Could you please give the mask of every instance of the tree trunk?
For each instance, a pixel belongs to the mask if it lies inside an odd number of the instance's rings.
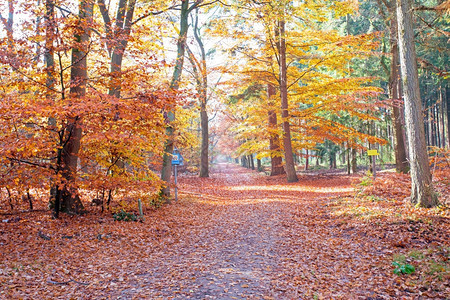
[[[443,94],[443,90],[442,83],[439,88],[439,95],[441,107],[440,112],[441,110],[441,115],[440,120],[441,118],[442,136],[441,134],[442,147],[446,148],[445,147],[449,144],[446,143],[445,134],[445,112],[446,106],[444,100]]]
[[[356,174],[358,170],[357,169],[357,152],[356,148],[352,148],[351,150],[352,152],[352,156],[351,165],[352,173],[355,174]]]
[[[54,71],[55,71],[54,50],[55,29],[54,10],[54,0],[46,0],[45,5],[46,12],[45,13],[45,43],[44,60],[46,67],[45,71],[46,73],[46,92],[45,97],[50,101],[54,100],[54,95],[53,90],[56,81]],[[60,204],[60,188],[53,178],[50,178],[50,192],[49,207],[53,207],[53,215],[55,218],[59,218]],[[57,176],[61,171],[61,148],[58,151],[55,170]],[[49,117],[48,122],[51,128],[55,128],[56,122],[55,117]],[[63,146],[64,142],[60,136],[59,146]]]
[[[347,174],[350,175],[351,173],[351,160],[350,156],[351,150],[348,146],[348,144],[347,142],[347,147],[348,147],[347,152]]]
[[[198,21],[198,15],[197,13],[193,30],[194,32],[194,36],[199,47],[201,54],[201,62],[200,66],[201,76],[201,80],[199,88],[200,100],[200,108],[201,130],[202,135],[201,146],[200,172],[199,177],[209,177],[209,160],[208,156],[209,146],[209,123],[207,111],[207,93],[208,81],[206,59],[206,54],[204,46],[199,34]]]
[[[122,64],[123,58],[128,42],[131,31],[131,27],[136,4],[136,0],[130,0],[128,4],[126,0],[120,0],[117,10],[117,14],[114,37],[114,41],[109,41],[110,44],[116,43],[115,47],[111,46],[112,52],[110,64],[110,71],[112,78],[110,83],[109,94],[110,95],[120,99],[120,95],[122,84]],[[105,24],[105,28],[110,21],[108,16],[102,13]]]
[[[293,151],[291,139],[288,102],[287,79],[286,49],[285,30],[285,20],[280,20],[282,21],[278,21],[279,37],[278,36],[279,60],[280,82],[280,90],[281,104],[283,123],[283,140],[284,144],[285,164],[285,169],[287,176],[287,182],[297,182],[298,180],[296,173],[293,155]]]
[[[188,30],[189,1],[181,1],[180,16],[180,28],[177,43],[177,57],[173,75],[170,87],[174,90],[178,90],[183,68],[185,55],[187,34]],[[175,113],[172,111],[167,111],[167,120],[166,133],[168,137],[164,151],[162,168],[161,173],[161,178],[164,183],[164,185],[161,190],[161,195],[167,203],[170,202],[170,180],[172,172],[172,167],[171,163],[172,159],[172,155],[174,148],[174,129],[171,124],[175,119]]]
[[[434,122],[436,141],[436,145],[437,147],[441,147],[441,132],[440,127],[439,108],[439,102],[436,102],[434,106]]]
[[[445,98],[446,105],[446,109],[447,129],[447,145],[449,145],[450,147],[450,89],[447,85],[444,89],[445,89],[445,93],[443,94]]]
[[[285,171],[283,167],[283,163],[282,158],[279,153],[280,153],[281,149],[279,137],[277,130],[278,125],[277,122],[277,115],[275,110],[269,110],[268,114],[269,130],[270,137],[269,138],[270,145],[271,171],[270,176],[274,176],[278,175],[285,174]],[[275,87],[269,83],[267,86],[267,91],[269,104],[272,108],[273,104],[273,97],[275,97],[276,93]]]
[[[202,135],[201,146],[201,155],[200,172],[199,177],[209,177],[209,152],[208,154],[209,148],[209,124],[208,116],[206,108],[206,100],[201,99],[202,102],[201,105],[200,117],[201,121],[201,131]]]
[[[258,172],[262,172],[263,170],[262,166],[261,159],[257,158],[257,170]]]
[[[68,124],[66,132],[67,136],[67,142],[65,146],[62,150],[62,162],[63,168],[62,173],[65,185],[61,193],[61,210],[70,213],[81,213],[84,209],[83,205],[79,197],[76,183],[78,160],[78,155],[80,148],[80,144],[82,133],[81,122],[81,118],[75,115],[69,117]],[[80,33],[75,35],[76,46],[72,50],[72,59],[70,97],[82,99],[86,97],[86,83],[88,78],[87,71],[87,58],[90,35],[90,30],[89,28],[92,17],[93,9],[93,2],[88,0],[81,0],[79,6],[79,15],[77,25]]]
[[[306,172],[309,168],[309,151],[310,150],[306,149],[305,163],[305,167],[304,169]]]
[[[409,153],[411,173],[411,203],[421,207],[432,207],[438,205],[438,199],[433,187],[432,183],[423,123],[417,66],[417,62],[414,43],[414,38],[412,14],[412,9],[409,0],[397,0],[397,11],[400,53],[401,75],[405,99],[405,117],[407,128],[407,132],[409,147]]]
[[[392,61],[391,64],[390,80],[389,85],[392,102],[393,117],[395,140],[395,154],[396,168],[397,172],[407,173],[409,168],[406,153],[404,137],[404,131],[402,114],[403,108],[403,103],[400,91],[399,57],[398,42],[398,28],[395,10],[395,3],[393,0],[390,9],[392,19],[390,23],[390,32],[391,54]]]

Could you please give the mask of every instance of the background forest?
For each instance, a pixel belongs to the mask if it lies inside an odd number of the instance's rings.
[[[299,1],[263,0],[0,0],[0,299],[432,299],[450,299],[450,99],[448,71],[450,0],[305,0]]]
[[[1,20],[0,43],[1,100],[0,109],[0,180],[2,207],[15,210],[23,199],[32,210],[34,198],[47,199],[57,217],[60,210],[77,213],[92,199],[101,204],[140,198],[146,203],[170,198],[171,154],[176,147],[185,158],[185,169],[202,177],[209,177],[209,165],[220,159],[235,160],[250,168],[267,171],[271,175],[286,174],[288,182],[297,181],[296,170],[345,167],[350,173],[370,164],[366,149],[379,150],[377,163],[382,166],[394,164],[398,172],[408,172],[408,152],[399,65],[395,1],[156,1],[122,0],[115,1],[1,0],[0,5]],[[413,5],[414,35],[426,141],[434,168],[448,167],[449,124],[448,43],[449,1],[415,1]]]

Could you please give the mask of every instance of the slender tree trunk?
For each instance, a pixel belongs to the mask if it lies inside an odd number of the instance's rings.
[[[54,0],[46,0],[45,5],[46,9],[45,18],[45,41],[44,60],[46,68],[46,95],[45,93],[46,98],[50,100],[53,99],[54,94],[53,89],[56,81],[54,71],[55,73],[54,48],[55,31],[54,8]],[[55,120],[50,117],[49,124],[55,126]]]
[[[440,116],[441,122],[442,132],[441,139],[442,143],[442,147],[444,147],[445,148],[447,144],[446,145],[445,132],[445,110],[446,106],[444,101],[442,83],[439,88],[439,94],[441,109],[440,108],[441,114],[441,118]]]
[[[199,47],[201,54],[201,62],[199,67],[201,72],[200,93],[200,114],[202,138],[201,143],[200,173],[198,177],[209,177],[209,160],[208,156],[209,148],[209,123],[207,111],[207,93],[208,81],[206,59],[206,55],[205,48],[199,33],[198,22],[198,15],[197,13],[193,30],[195,39]]]
[[[282,21],[278,21],[279,37],[278,36],[279,50],[279,59],[280,81],[280,90],[281,104],[283,123],[283,140],[284,144],[285,164],[285,169],[287,176],[287,182],[297,182],[298,180],[296,173],[293,155],[293,151],[291,139],[288,102],[287,79],[286,49],[285,30],[285,20],[280,20]]]
[[[396,168],[397,172],[407,173],[409,168],[406,153],[404,137],[404,131],[402,114],[403,108],[403,103],[400,91],[400,79],[399,60],[398,37],[398,28],[395,9],[395,1],[391,2],[390,12],[392,16],[390,24],[390,33],[391,53],[392,63],[391,61],[390,83],[389,81],[391,97],[393,104],[392,104],[395,141],[395,154]]]
[[[305,163],[305,167],[304,169],[306,172],[309,168],[309,151],[310,150],[306,149]]]
[[[189,5],[189,1],[181,0],[180,21],[180,28],[177,43],[177,55],[175,67],[170,86],[172,90],[178,90],[183,68],[186,48],[186,43],[188,28]],[[172,111],[167,111],[167,120],[166,133],[168,137],[164,151],[162,168],[161,173],[161,178],[164,182],[164,185],[161,190],[161,194],[164,198],[166,202],[170,202],[170,180],[172,172],[172,167],[171,163],[172,159],[172,155],[174,148],[174,129],[171,124],[175,119],[175,113]]]
[[[432,207],[438,204],[437,194],[435,192],[432,183],[423,124],[418,75],[416,53],[415,53],[412,11],[411,5],[409,0],[397,0],[397,13],[399,34],[400,60],[405,99],[405,118],[406,122],[409,147],[409,154],[411,169],[411,203],[418,206],[425,207]]]
[[[271,170],[270,176],[274,176],[278,175],[285,174],[285,171],[283,167],[283,163],[282,158],[280,155],[281,149],[279,137],[277,130],[278,125],[277,122],[277,115],[275,110],[271,109],[268,113],[269,131],[270,136],[269,140],[270,144]],[[273,99],[276,95],[276,91],[274,86],[270,82],[267,86],[267,90],[269,105],[273,107]]]
[[[443,87],[444,91],[442,93],[443,97],[443,102],[447,103],[446,104],[445,106],[446,108],[446,130],[447,138],[446,143],[450,148],[450,88],[447,86]]]
[[[350,175],[351,173],[351,160],[350,156],[351,150],[348,146],[348,144],[347,142],[347,147],[348,147],[347,152],[347,174]]]
[[[439,102],[436,102],[434,106],[434,125],[436,133],[435,132],[436,138],[436,145],[437,147],[441,147],[441,134],[440,125],[439,106]]]
[[[199,177],[209,177],[209,123],[208,116],[206,108],[206,100],[202,100],[200,113],[202,138],[201,143],[201,153],[200,172]]]
[[[41,42],[37,41],[39,42],[36,42],[35,50],[36,52],[35,58],[34,60],[37,65],[40,61],[41,53],[40,55],[41,49]],[[41,24],[41,16],[37,16],[36,18],[36,22],[35,27],[36,35],[38,35],[40,30]],[[37,6],[39,7],[41,4],[41,0],[37,0]]]
[[[54,100],[54,94],[53,90],[56,81],[55,78],[54,43],[55,35],[54,5],[54,0],[45,0],[45,41],[44,60],[46,68],[45,70],[46,74],[46,91],[45,95],[47,100],[52,101]],[[61,187],[51,178],[50,187],[50,193],[49,206],[54,208],[53,216],[59,219],[60,203],[60,192]],[[56,176],[61,172],[61,150],[58,150],[56,165]],[[47,123],[55,129],[56,121],[54,117],[50,117]],[[59,146],[62,146],[61,141]]]
[[[426,101],[423,103],[424,107],[424,130],[426,145],[430,145],[431,144],[430,140],[429,123],[428,109]]]
[[[355,174],[357,173],[357,152],[356,148],[352,148],[351,150],[352,152],[352,156],[351,165],[352,173]]]

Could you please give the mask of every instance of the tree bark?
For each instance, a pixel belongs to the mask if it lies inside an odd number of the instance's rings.
[[[110,71],[112,78],[109,91],[109,95],[120,98],[120,95],[122,83],[122,64],[123,58],[128,42],[131,31],[131,26],[136,4],[136,0],[130,0],[128,3],[124,0],[120,0],[118,8],[114,35],[116,46],[111,46],[112,52],[110,66]],[[105,28],[108,26],[108,18],[104,15]]]
[[[195,39],[199,47],[201,54],[201,61],[199,66],[201,74],[201,80],[199,88],[200,100],[200,118],[202,139],[201,142],[201,149],[200,170],[199,177],[209,177],[209,134],[209,121],[207,111],[207,93],[208,81],[206,61],[206,55],[205,48],[199,33],[198,22],[198,15],[197,13],[193,30]]]
[[[348,146],[348,142],[347,145],[348,149],[347,150],[347,174],[350,175],[351,173],[351,157],[350,159],[351,148],[348,147],[349,145]]]
[[[181,0],[180,17],[180,28],[177,43],[177,57],[170,87],[173,90],[178,90],[183,68],[186,48],[186,43],[188,28],[188,18],[190,10],[189,7],[189,1]],[[164,183],[164,185],[161,190],[161,195],[168,204],[170,201],[170,180],[172,172],[172,167],[171,163],[172,159],[172,155],[174,148],[174,129],[171,124],[175,119],[175,115],[174,111],[167,111],[167,118],[166,135],[168,136],[164,151],[162,168],[161,173],[161,178]]]
[[[310,150],[306,149],[305,163],[305,167],[304,169],[305,171],[309,170],[309,151]]]
[[[418,78],[417,61],[415,50],[412,14],[412,8],[409,0],[397,0],[397,14],[401,71],[401,75],[405,100],[405,117],[407,128],[406,132],[408,137],[410,165],[411,169],[411,203],[417,206],[424,207],[432,207],[438,205],[438,199],[433,187],[432,182],[424,130]]]
[[[269,132],[270,136],[269,139],[270,146],[271,170],[270,176],[274,176],[278,175],[285,174],[285,171],[283,167],[283,163],[282,158],[279,154],[281,151],[280,141],[278,133],[276,132],[278,127],[277,120],[277,115],[275,110],[270,109],[268,113]],[[275,88],[270,82],[267,86],[267,90],[269,105],[273,107],[273,98],[276,94]]]
[[[44,61],[46,68],[45,70],[46,74],[46,89],[45,96],[47,100],[54,101],[54,96],[53,90],[56,81],[55,76],[54,46],[55,34],[54,5],[54,0],[45,0],[45,40]],[[52,177],[50,180],[50,193],[49,206],[53,208],[53,215],[55,218],[59,218],[60,204],[60,189],[61,189]],[[55,170],[57,176],[61,171],[61,148],[57,152],[57,156]],[[56,121],[54,117],[49,117],[48,124],[55,129]],[[60,136],[60,141],[58,146],[62,146],[64,142],[61,138],[61,133]]]
[[[447,111],[447,145],[449,145],[450,147],[450,90],[448,86],[447,86],[443,89],[445,89],[445,93],[443,94],[445,98],[446,105]]]
[[[279,60],[280,82],[280,90],[281,104],[283,123],[283,137],[285,160],[285,169],[287,176],[287,182],[297,182],[298,178],[296,174],[291,137],[289,115],[287,81],[286,47],[285,32],[285,21],[281,19],[278,23],[279,37],[278,35]]]
[[[255,166],[254,161],[253,154],[251,154],[248,156],[250,164],[250,168],[253,170],[255,170]]]
[[[409,169],[406,153],[404,137],[404,131],[402,114],[403,108],[403,103],[400,91],[400,80],[399,60],[398,37],[398,28],[394,0],[389,8],[392,18],[390,22],[390,33],[391,55],[392,60],[389,85],[392,102],[393,117],[395,141],[395,150],[396,168],[397,172],[407,173]]]
[[[81,213],[84,209],[83,205],[79,197],[76,183],[77,175],[78,155],[80,148],[80,143],[82,134],[81,119],[78,115],[69,116],[68,125],[66,130],[67,138],[67,142],[62,151],[62,164],[63,168],[62,173],[65,182],[61,195],[61,210],[70,213]],[[79,6],[79,15],[77,23],[77,28],[78,32],[75,36],[75,40],[76,44],[72,50],[71,84],[70,93],[71,98],[83,99],[86,95],[86,82],[88,78],[87,71],[87,58],[90,36],[90,30],[89,28],[92,17],[93,9],[93,5],[92,1],[86,0],[81,0]]]
[[[351,165],[352,173],[355,174],[356,174],[358,170],[357,169],[357,152],[356,148],[352,148],[351,150],[352,152],[352,156]]]
[[[442,134],[441,139],[442,143],[442,147],[446,148],[444,147],[449,144],[446,142],[446,131],[445,133],[446,126],[445,122],[446,116],[446,106],[445,99],[444,97],[442,83],[439,88],[439,93],[441,108],[441,120]]]

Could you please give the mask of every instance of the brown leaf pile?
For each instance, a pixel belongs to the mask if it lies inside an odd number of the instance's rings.
[[[54,221],[46,211],[0,216],[0,299],[102,299],[106,298],[139,299],[353,299],[404,299],[429,298],[444,299],[450,297],[449,274],[449,211],[445,208],[427,210],[413,208],[405,203],[409,186],[406,177],[390,174],[381,174],[375,183],[363,187],[351,182],[362,178],[351,176],[303,176],[298,183],[287,184],[284,177],[268,177],[231,165],[221,165],[211,178],[204,179],[188,176],[179,177],[180,200],[157,210],[147,208],[144,222],[117,222],[108,214],[100,214],[95,207],[91,213],[81,216],[67,216]],[[415,266],[414,274],[394,275],[393,261]]]

